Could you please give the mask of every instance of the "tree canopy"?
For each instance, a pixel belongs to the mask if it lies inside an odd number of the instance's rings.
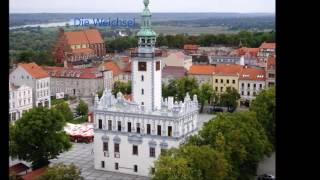
[[[275,92],[275,86],[270,88],[262,91],[257,95],[256,99],[252,102],[250,106],[250,110],[256,112],[258,121],[261,123],[265,130],[271,143],[275,146],[276,144],[275,139],[276,141],[275,132],[275,126],[276,128],[275,121],[275,114],[276,108],[275,110],[276,105]]]
[[[179,179],[190,179],[209,180],[211,179],[222,180],[226,178],[228,169],[228,163],[223,154],[213,149],[208,146],[201,146],[187,145],[181,147],[178,149],[174,148],[169,150],[165,155],[161,155],[159,159],[155,164],[155,172],[152,179],[156,180]]]
[[[32,163],[32,168],[35,169],[49,164],[49,160],[55,158],[62,152],[68,150],[71,146],[70,142],[68,137],[63,130],[63,128],[66,122],[61,114],[55,109],[50,109],[39,107],[30,110],[30,111],[25,113],[14,125],[10,126],[9,150],[12,157],[27,161]]]
[[[69,105],[65,102],[61,102],[63,103],[60,103],[54,106],[55,109],[59,112],[60,112],[63,117],[64,117],[65,121],[69,122],[69,121],[73,120],[73,114],[70,108],[69,109]]]
[[[222,95],[221,93],[220,100],[220,104],[224,106],[228,107],[228,110],[233,109],[235,109],[237,106],[237,102],[240,98],[240,95],[236,89],[229,87],[227,87],[226,92],[225,91]]]
[[[60,179],[67,180],[82,180],[85,178],[81,177],[81,172],[79,168],[73,164],[69,165],[65,165],[61,163],[58,164],[56,164],[51,167],[50,167],[37,179],[42,180],[56,180]]]
[[[131,94],[132,84],[131,86],[131,81],[127,82],[127,83],[119,81],[115,81],[117,82],[114,82],[114,86],[112,92],[113,95],[115,95],[119,92],[121,92],[123,94]]]
[[[80,116],[84,116],[87,115],[89,110],[88,109],[88,105],[81,99],[77,107],[76,108],[77,115],[78,113]]]

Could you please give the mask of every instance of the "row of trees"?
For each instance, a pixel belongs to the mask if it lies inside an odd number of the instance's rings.
[[[53,59],[51,54],[49,52],[43,51],[36,52],[36,51],[29,50],[27,51],[23,51],[19,53],[18,53],[16,57],[12,57],[14,63],[27,62],[25,63],[34,62],[39,65],[43,65],[52,66],[56,65]]]
[[[238,46],[241,40],[242,45],[248,47],[259,47],[263,41],[270,41],[275,42],[275,31],[265,32],[257,32],[241,31],[236,34],[216,34],[218,35],[210,34],[203,34],[198,36],[180,35],[182,34],[172,35],[166,35],[160,34],[157,39],[157,46],[167,46],[170,48],[182,48],[186,44],[197,44],[201,46],[210,46],[219,45],[234,46]],[[136,47],[137,45],[137,37],[131,36],[127,37],[123,37],[114,39],[110,41],[106,41],[107,46],[109,51],[113,52],[114,51],[122,51],[126,49]]]
[[[233,109],[237,107],[237,102],[240,98],[240,96],[236,89],[231,88],[227,88],[226,92],[221,94],[220,96],[214,91],[213,87],[209,83],[205,83],[200,86],[197,81],[194,77],[183,77],[183,78],[170,81],[168,84],[163,84],[162,89],[162,95],[165,99],[166,98],[170,96],[174,96],[176,101],[183,101],[186,94],[187,92],[192,97],[196,94],[198,98],[198,100],[201,106],[200,108],[200,112],[203,112],[203,109],[206,104],[213,105],[217,105],[224,106],[228,107],[228,110]]]
[[[151,178],[155,180],[162,180],[169,179],[176,180],[180,179],[185,180],[194,179],[205,180],[209,179],[226,180],[241,180],[252,179],[256,174],[258,164],[265,156],[269,156],[273,150],[273,144],[270,140],[269,133],[273,135],[274,130],[269,130],[265,122],[269,121],[274,122],[274,120],[264,115],[273,115],[275,106],[271,105],[274,101],[274,87],[259,94],[255,103],[250,111],[246,111],[233,113],[221,113],[215,118],[204,124],[203,129],[199,131],[198,135],[191,136],[186,143],[178,148],[171,149],[166,153],[162,154],[159,159],[155,162],[155,171]],[[262,107],[256,111],[256,106]]]

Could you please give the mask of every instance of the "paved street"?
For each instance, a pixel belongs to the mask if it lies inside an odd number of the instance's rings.
[[[271,174],[275,176],[276,176],[275,161],[275,159],[276,153],[274,153],[270,156],[272,157],[267,157],[262,161],[259,163],[258,171],[257,169],[257,175],[264,174],[264,173]]]
[[[94,167],[94,157],[92,153],[91,155],[93,144],[91,143],[89,144],[73,143],[73,146],[71,150],[67,152],[62,153],[58,158],[58,159],[51,160],[51,163],[55,164],[56,163],[62,162],[64,164],[68,164],[66,165],[73,163],[80,168],[82,172],[82,176],[87,180],[141,180],[145,180],[149,179],[149,178],[138,176],[129,175],[104,171],[95,170]]]

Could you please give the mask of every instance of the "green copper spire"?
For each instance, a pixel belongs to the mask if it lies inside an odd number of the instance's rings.
[[[151,16],[152,16],[150,11],[148,7],[149,3],[149,0],[144,0],[143,2],[145,6],[145,7],[141,15],[141,19],[142,19],[141,23],[141,27],[139,33],[138,31],[137,36],[142,37],[148,37],[152,36],[155,37],[156,35],[156,33],[152,30],[151,25]]]

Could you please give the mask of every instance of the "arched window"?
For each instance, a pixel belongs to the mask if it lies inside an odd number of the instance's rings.
[[[144,75],[141,75],[141,81],[144,81]]]
[[[142,89],[141,92],[142,95],[144,95],[144,89]]]

